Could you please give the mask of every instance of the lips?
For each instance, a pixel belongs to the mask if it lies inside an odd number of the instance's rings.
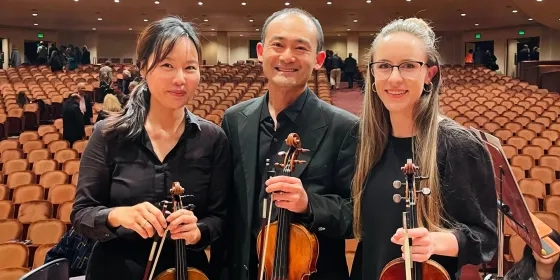
[[[275,67],[276,70],[280,72],[295,72],[299,70],[293,68],[279,67]]]
[[[181,90],[173,90],[168,92],[170,93],[170,94],[174,96],[182,96],[186,94],[186,92]]]
[[[384,91],[390,95],[394,96],[398,96],[403,95],[409,91],[406,90],[386,90]]]

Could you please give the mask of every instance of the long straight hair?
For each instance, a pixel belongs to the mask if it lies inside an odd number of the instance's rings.
[[[510,280],[524,280],[531,279],[534,275],[536,267],[536,260],[533,255],[533,250],[527,245],[526,245],[523,252],[523,258],[519,262],[515,263],[513,267],[507,272],[505,279]],[[553,268],[553,275],[552,280],[560,280],[560,261],[557,261]],[[553,230],[553,232],[549,235],[554,242],[560,246],[560,234]]]
[[[436,47],[436,35],[426,22],[417,18],[394,20],[383,28],[372,43],[368,57],[372,58],[376,47],[380,40],[389,35],[398,32],[404,32],[414,35],[423,42],[428,58],[427,67],[438,66],[438,72],[432,79],[432,85],[424,87],[422,95],[414,108],[414,126],[417,132],[413,144],[414,148],[415,162],[420,168],[421,174],[430,178],[425,182],[432,191],[429,197],[418,196],[418,205],[417,218],[419,226],[423,226],[431,230],[444,231],[442,224],[446,221],[442,212],[443,208],[439,185],[439,175],[437,163],[437,139],[440,114],[439,109],[439,93],[441,85],[441,68],[439,56]],[[389,112],[385,107],[373,87],[374,80],[369,68],[366,79],[364,99],[360,118],[359,139],[356,161],[356,170],[353,180],[352,193],[354,204],[354,234],[357,239],[361,238],[362,224],[361,213],[363,192],[370,169],[379,161],[385,150],[391,130]]]
[[[201,45],[196,30],[190,23],[184,22],[179,17],[168,17],[153,22],[143,30],[138,39],[136,50],[140,70],[149,73],[162,61],[167,57],[174,47],[177,42],[182,38],[187,38],[193,42],[197,51],[199,62],[202,58],[202,54]],[[150,106],[150,100],[151,94],[145,78],[130,94],[130,98],[123,109],[118,115],[109,118],[103,132],[108,138],[117,138],[125,140],[129,140],[137,138],[143,130]],[[153,56],[152,62],[148,65],[149,58]]]

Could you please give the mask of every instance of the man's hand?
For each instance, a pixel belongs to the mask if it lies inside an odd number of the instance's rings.
[[[277,207],[286,209],[292,212],[302,214],[308,212],[308,196],[299,178],[286,176],[277,176],[269,179],[264,183],[267,185],[266,192],[269,193],[273,193],[272,198],[275,202]]]

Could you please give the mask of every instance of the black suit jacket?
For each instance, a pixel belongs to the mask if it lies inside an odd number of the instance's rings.
[[[84,139],[85,134],[84,115],[81,111],[78,103],[74,99],[70,98],[63,103],[62,115],[63,125],[63,139],[69,141],[71,146],[75,141]]]
[[[345,255],[345,239],[351,236],[352,224],[351,181],[353,177],[357,135],[357,116],[320,100],[314,93],[310,89],[304,108],[295,121],[298,128],[294,132],[299,134],[302,142],[302,147],[311,150],[300,155],[299,159],[307,162],[297,166],[291,175],[300,178],[307,193],[312,215],[312,223],[306,225],[311,232],[317,235],[319,242],[319,259],[317,265],[317,273],[312,274],[311,279],[341,280],[348,279],[348,270]],[[229,212],[227,232],[220,245],[213,244],[211,260],[215,263],[221,260],[214,256],[227,247],[226,267],[230,271],[225,273],[232,280],[249,280],[248,271],[251,244],[251,223],[254,212],[254,196],[259,194],[255,192],[255,181],[257,169],[257,153],[260,110],[266,98],[262,96],[238,104],[226,110],[221,126],[229,137],[234,164],[234,186]],[[285,143],[282,150],[287,150]]]
[[[83,115],[84,123],[84,125],[91,125],[92,123],[91,119],[93,118],[93,114],[92,105],[93,107],[92,101],[88,95],[84,95],[85,104],[86,110]]]

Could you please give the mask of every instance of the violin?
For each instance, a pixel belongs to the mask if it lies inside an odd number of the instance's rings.
[[[259,266],[260,280],[292,280],[309,279],[310,275],[317,271],[316,267],[319,250],[318,238],[303,226],[292,222],[293,213],[281,207],[278,211],[278,220],[271,223],[271,215],[269,214],[267,224],[260,230],[257,240],[257,251],[260,264]],[[297,133],[290,133],[285,142],[290,149],[279,153],[279,156],[283,156],[283,163],[276,163],[274,166],[282,168],[282,175],[290,176],[296,165],[301,164],[306,162],[298,159],[299,154],[309,150],[301,148],[301,141]],[[267,175],[271,176],[275,176],[275,169],[267,171]],[[269,204],[269,213],[271,213],[274,202]]]
[[[406,204],[406,211],[402,213],[403,217],[403,228],[405,233],[404,252],[404,258],[400,257],[389,262],[382,270],[379,280],[449,280],[451,279],[447,271],[438,263],[432,260],[428,260],[420,263],[411,261],[410,242],[408,235],[408,229],[414,228],[418,228],[417,215],[417,192],[425,196],[429,195],[432,191],[428,188],[423,188],[417,191],[416,184],[417,181],[427,179],[428,177],[417,176],[418,167],[414,165],[411,159],[408,159],[406,164],[401,169],[407,178],[405,184],[398,180],[393,182],[393,187],[398,190],[402,185],[406,186],[405,193],[405,198],[398,194],[393,195],[393,199],[395,203],[400,203],[403,199]]]
[[[203,272],[196,268],[188,267],[186,254],[187,255],[185,242],[183,239],[175,240],[176,259],[175,257],[175,268],[168,269],[162,272],[155,277],[155,280],[209,280],[207,276]],[[186,209],[190,211],[194,210],[194,205],[190,204],[186,207],[183,206],[182,197],[183,199],[184,190],[178,182],[174,182],[170,191],[172,196],[173,212],[175,212],[181,209]],[[167,233],[167,228],[166,231],[162,240],[164,240]]]

